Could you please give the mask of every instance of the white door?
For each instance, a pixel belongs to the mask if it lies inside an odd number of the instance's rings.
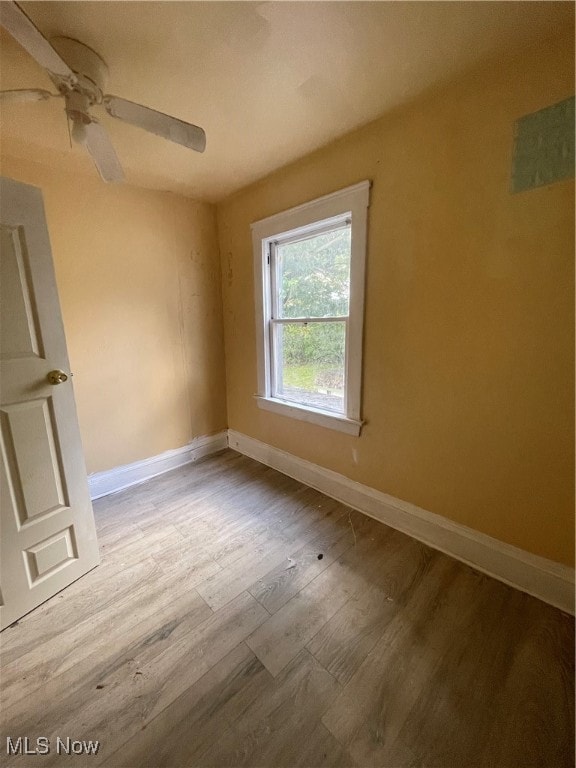
[[[92,507],[89,495],[71,378],[41,190],[0,177],[0,450],[1,454],[0,499],[0,628],[4,628],[100,563]]]

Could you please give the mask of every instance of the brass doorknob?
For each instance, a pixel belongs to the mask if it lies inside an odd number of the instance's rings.
[[[50,371],[47,375],[47,379],[50,384],[55,385],[62,383],[67,381],[68,375],[59,369]]]

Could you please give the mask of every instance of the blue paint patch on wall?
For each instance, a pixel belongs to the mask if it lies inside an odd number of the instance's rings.
[[[515,122],[514,150],[512,169],[512,193],[519,192],[573,177],[575,173],[575,97],[563,101],[534,113],[524,116]]]

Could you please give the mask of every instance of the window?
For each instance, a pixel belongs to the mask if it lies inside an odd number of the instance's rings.
[[[357,435],[361,428],[360,408],[362,336],[367,213],[370,183],[366,181],[252,224],[255,265],[259,391],[257,397],[259,406],[265,409]]]

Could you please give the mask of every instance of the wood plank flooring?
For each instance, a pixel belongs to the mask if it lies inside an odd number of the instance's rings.
[[[229,451],[94,503],[103,564],[1,634],[1,755],[5,766],[54,765],[110,766],[114,768],[240,766],[258,768],[335,766],[389,768],[489,766],[493,768],[574,767],[574,622],[571,617],[483,575],[268,468]],[[50,738],[49,755],[6,756],[6,737]],[[57,737],[101,742],[97,755],[57,755]]]

